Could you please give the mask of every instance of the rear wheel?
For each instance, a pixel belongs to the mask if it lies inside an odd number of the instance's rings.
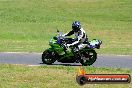
[[[56,60],[55,56],[56,56],[54,51],[45,50],[42,55],[42,62],[45,64],[49,64],[49,65],[55,62]]]
[[[84,66],[90,65],[89,66],[91,65],[96,61],[97,57],[97,52],[96,54],[95,50],[89,50],[91,51],[84,52],[81,57],[80,63]]]

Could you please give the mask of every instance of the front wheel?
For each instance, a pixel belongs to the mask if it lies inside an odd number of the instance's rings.
[[[42,55],[42,61],[45,65],[46,64],[50,65],[56,61],[55,55],[56,56],[54,51],[45,50]]]
[[[97,52],[96,54],[95,50],[89,50],[91,51],[84,52],[81,57],[80,63],[84,66],[90,65],[89,66],[91,65],[96,61],[97,57]]]

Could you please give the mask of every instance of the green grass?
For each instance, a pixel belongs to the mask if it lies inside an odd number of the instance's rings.
[[[49,47],[48,42],[51,37],[55,35],[56,31],[56,29],[58,29],[64,32],[67,32],[71,30],[71,23],[75,20],[79,20],[82,24],[83,27],[88,35],[90,40],[94,38],[100,39],[104,42],[100,50],[96,50],[100,54],[127,54],[132,55],[132,14],[132,0],[0,0],[0,52],[10,51],[19,52],[41,52],[44,50]]]
[[[87,84],[83,86],[78,85],[76,81],[76,75],[78,71],[79,67],[63,66],[41,66],[33,67],[21,65],[8,65],[4,64],[6,65],[0,65],[0,88],[112,88],[130,88],[132,85],[132,83],[128,84],[93,84]],[[132,70],[130,69],[110,68],[100,68],[88,67],[84,67],[88,75],[89,74],[128,74],[132,75]]]

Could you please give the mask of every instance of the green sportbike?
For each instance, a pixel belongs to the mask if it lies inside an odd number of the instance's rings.
[[[84,66],[91,65],[95,62],[97,58],[97,54],[95,50],[93,49],[97,49],[95,48],[99,49],[101,44],[102,44],[102,41],[97,39],[92,39],[94,40],[84,43],[85,45],[86,43],[86,47],[82,49],[77,52],[73,51],[77,49],[77,46],[72,46],[69,48],[66,47],[66,44],[69,44],[75,41],[75,39],[71,38],[67,38],[62,36],[62,32],[57,31],[58,33],[58,35],[53,37],[54,38],[51,38],[49,42],[50,48],[47,49],[43,52],[42,57],[42,62],[45,64],[51,65],[52,64],[56,61],[63,63],[80,63]]]

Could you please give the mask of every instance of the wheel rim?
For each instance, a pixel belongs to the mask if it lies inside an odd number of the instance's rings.
[[[89,57],[83,58],[82,57],[82,61],[83,65],[92,65],[96,60],[96,56],[97,58],[96,54],[97,55],[95,51],[90,51],[92,52],[87,52],[88,56]]]
[[[86,52],[87,54],[87,56],[83,56],[82,59],[84,60],[88,60],[93,58],[93,53],[91,52]]]
[[[45,56],[44,57],[44,61],[47,63],[52,63],[53,62],[53,58],[54,54],[53,52],[51,53],[47,52]]]

